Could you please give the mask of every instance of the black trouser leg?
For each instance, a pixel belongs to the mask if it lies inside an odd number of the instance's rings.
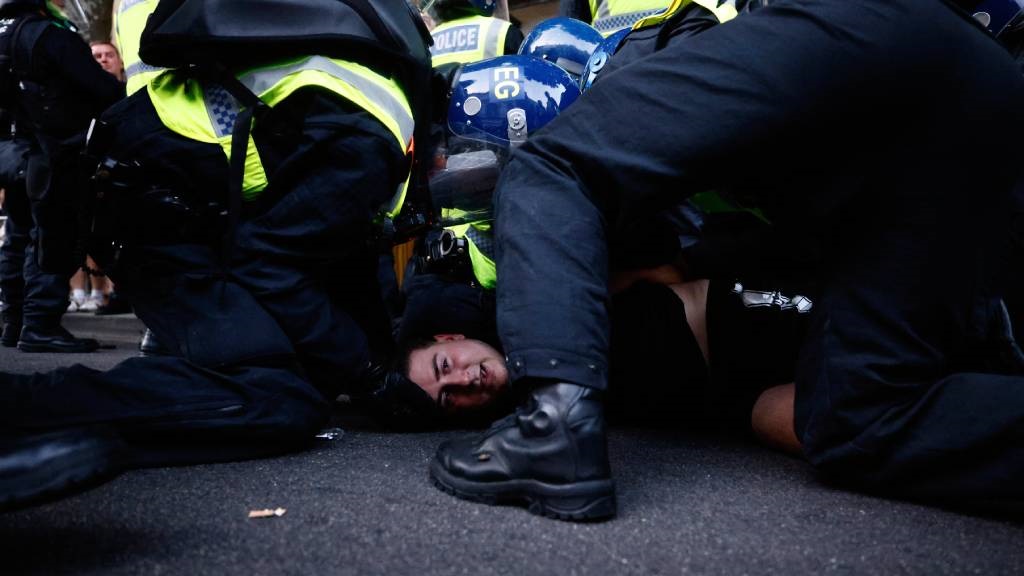
[[[178,356],[129,359],[106,373],[79,366],[31,376],[6,377],[11,381],[1,388],[0,426],[27,429],[61,428],[78,425],[111,424],[131,443],[141,447],[136,458],[147,464],[180,463],[256,456],[306,440],[327,420],[329,405],[301,374],[291,343],[277,324],[246,290],[216,274],[212,251],[203,245],[178,245],[148,248],[125,256],[146,265],[120,269],[116,281],[134,297],[139,315]]]
[[[25,290],[23,321],[25,325],[35,329],[49,329],[58,327],[64,314],[67,310],[70,287],[69,283],[71,275],[63,273],[46,273],[39,267],[36,243],[38,239],[37,230],[34,226],[30,234],[30,241],[26,248],[24,266]]]
[[[0,290],[4,304],[3,313],[3,323],[21,324],[25,289],[25,253],[30,240],[31,217],[28,207],[28,200],[25,194],[24,186],[15,186],[5,190],[5,202],[4,209],[7,216],[4,227],[4,240],[0,248]]]
[[[376,276],[377,255],[369,245],[372,217],[395,189],[394,167],[402,164],[402,155],[392,141],[357,129],[331,142],[322,153],[331,158],[329,168],[309,171],[282,196],[262,212],[246,218],[239,226],[231,270],[234,279],[252,293],[292,340],[306,373],[318,388],[338,390],[362,376],[371,360],[371,349],[390,344],[390,332],[385,314],[368,315],[365,302],[374,301],[376,310],[382,311]],[[367,128],[384,130],[374,119]],[[361,111],[351,117],[366,116]]]
[[[863,205],[849,210],[863,236],[846,238],[833,258],[832,278],[816,306],[797,370],[796,428],[811,463],[845,481],[904,495],[962,501],[983,498],[1024,500],[1024,375],[1015,375],[1016,366],[1002,362],[997,316],[992,305],[1003,290],[1002,268],[1006,214],[994,198],[967,211],[962,202],[932,195],[929,211],[895,214],[903,227],[889,225],[889,215]],[[945,229],[951,221],[963,226],[964,234],[935,238],[928,231]],[[950,275],[947,262],[972,263]]]
[[[109,425],[121,433],[125,440],[138,448],[134,461],[150,465],[176,464],[255,457],[292,447],[310,438],[327,421],[328,404],[288,363],[267,361],[262,365],[237,365],[218,370],[203,368],[180,357],[132,358],[104,373],[79,365],[43,374],[5,377],[0,425],[23,432],[80,426]]]
[[[570,382],[598,389],[606,389],[608,377],[607,363],[610,334],[608,315],[608,263],[605,219],[600,210],[580,188],[567,189],[562,193],[549,195],[546,183],[560,179],[544,161],[520,162],[513,160],[505,174],[530,182],[524,186],[499,186],[495,197],[498,281],[496,300],[498,329],[508,356],[508,368],[513,381],[529,377]]]

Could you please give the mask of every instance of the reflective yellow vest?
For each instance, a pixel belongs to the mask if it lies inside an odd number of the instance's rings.
[[[604,36],[608,36],[617,31],[629,27],[642,18],[663,12],[671,0],[589,0],[592,18],[592,26]]]
[[[140,39],[148,18],[158,5],[158,0],[122,0],[113,16],[114,22],[114,41],[118,48],[125,68],[126,88],[128,96],[143,87],[165,69],[143,63],[139,56]]]
[[[713,13],[721,24],[738,17],[738,12],[735,6],[736,0],[672,0],[671,4],[663,11],[637,20],[632,26],[633,31],[658,25],[671,17],[691,4],[696,4]]]
[[[411,153],[414,127],[414,119],[406,96],[395,81],[384,77],[359,64],[320,56],[308,56],[246,71],[238,76],[238,80],[269,106],[273,107],[298,89],[313,86],[326,89],[350,101],[375,117],[393,134],[402,150]],[[241,106],[227,91],[218,86],[204,83],[170,69],[156,77],[147,87],[150,98],[161,121],[171,131],[193,140],[220,145],[230,161],[232,132]],[[255,199],[268,185],[267,177],[251,134],[246,155],[242,193],[245,200]],[[391,218],[400,211],[408,185],[408,178],[399,187],[389,204],[382,209]]]
[[[506,37],[511,24],[503,19],[480,16],[471,16],[445,22],[436,27],[432,32],[434,45],[430,47],[433,67],[451,63],[469,63],[503,55]]]
[[[492,290],[496,288],[497,275],[496,270],[496,264],[493,259],[494,249],[494,243],[492,233],[492,220],[483,220],[445,227],[454,233],[457,237],[466,239],[471,264],[474,276],[481,287]],[[451,208],[443,208],[442,213],[442,220],[449,219],[458,220],[460,216],[465,215],[463,211]]]

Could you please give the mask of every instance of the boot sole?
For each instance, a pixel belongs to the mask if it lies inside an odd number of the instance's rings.
[[[55,347],[44,344],[36,344],[20,342],[17,345],[18,350],[28,353],[89,353],[94,352],[99,348],[90,346],[78,348],[67,348]]]
[[[614,483],[611,479],[580,482],[568,484],[550,484],[534,480],[513,480],[497,482],[474,482],[452,475],[436,459],[431,462],[430,471],[431,481],[441,490],[459,498],[491,505],[509,504],[525,506],[530,513],[560,520],[575,521],[596,521],[613,518],[616,514],[616,503]]]
[[[117,450],[101,442],[95,442],[92,446],[76,450],[62,458],[57,458],[41,464],[15,478],[0,478],[0,511],[12,511],[83,491],[115,476],[121,471],[118,461]]]

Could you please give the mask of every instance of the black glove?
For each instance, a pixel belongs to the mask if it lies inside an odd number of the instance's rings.
[[[368,369],[365,381],[366,385],[363,392],[353,393],[350,397],[353,406],[368,413],[379,423],[389,428],[403,430],[412,430],[434,428],[441,424],[443,414],[437,403],[421,388],[402,374],[387,369],[381,365],[374,365]]]

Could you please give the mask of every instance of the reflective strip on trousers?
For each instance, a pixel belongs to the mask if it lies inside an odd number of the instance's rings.
[[[800,314],[810,313],[813,308],[813,301],[808,297],[801,295],[787,296],[778,291],[767,292],[745,289],[741,283],[737,282],[734,286],[732,292],[739,295],[744,306],[750,308],[774,307],[783,310],[794,310]]]

